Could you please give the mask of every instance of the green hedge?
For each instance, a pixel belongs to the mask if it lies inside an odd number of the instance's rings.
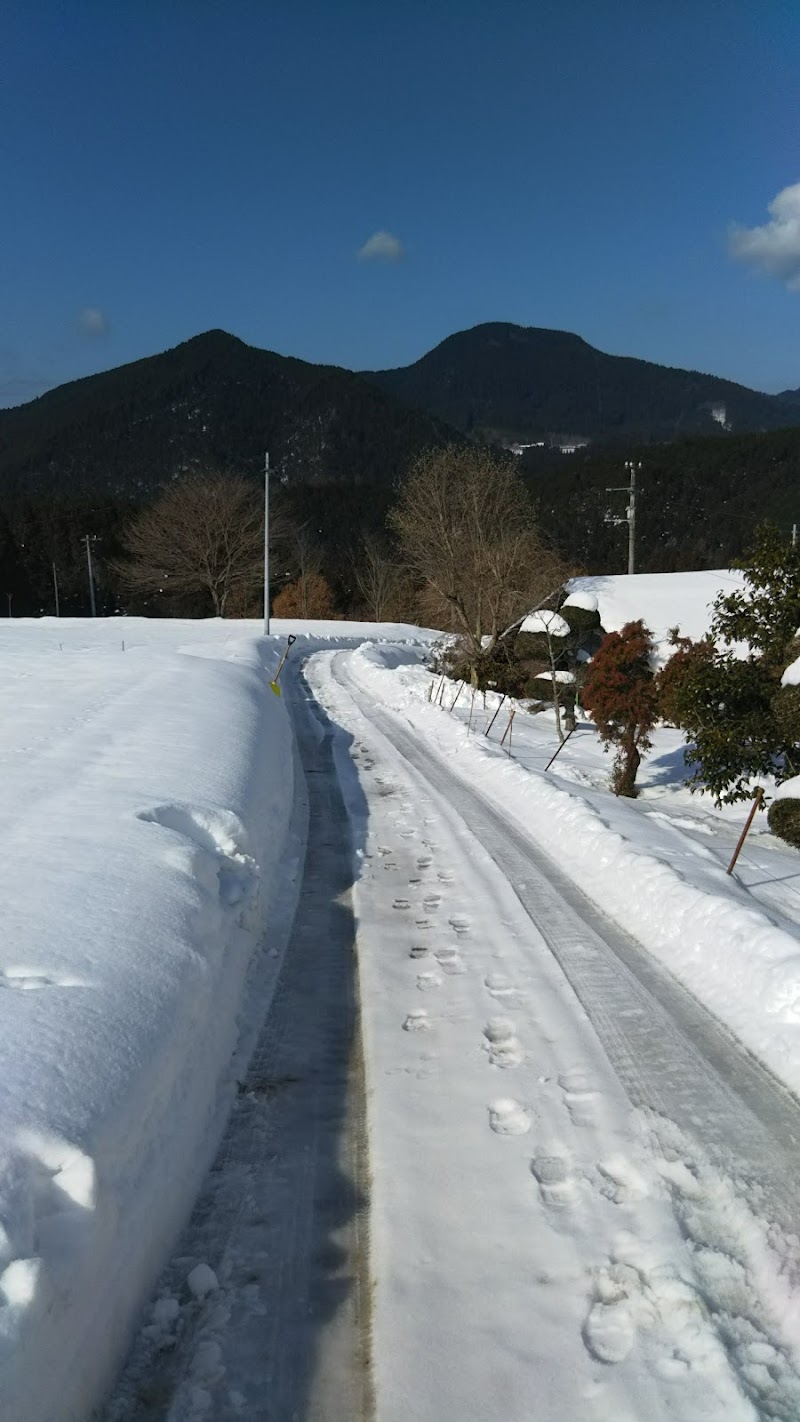
[[[769,828],[774,834],[795,847],[800,849],[800,799],[787,798],[774,800],[769,806],[768,815]]]

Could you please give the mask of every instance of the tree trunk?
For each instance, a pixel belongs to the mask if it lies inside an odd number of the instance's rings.
[[[637,792],[635,785],[637,773],[641,762],[641,756],[635,742],[629,742],[621,748],[623,759],[616,790],[617,795],[629,798],[636,798]]]
[[[547,636],[548,653],[550,662],[553,703],[557,733],[560,745],[564,743],[565,737],[562,725],[559,695],[559,683],[557,677],[551,637],[548,631]]]

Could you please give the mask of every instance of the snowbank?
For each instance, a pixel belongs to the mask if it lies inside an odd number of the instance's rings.
[[[427,738],[449,765],[517,821],[603,909],[655,955],[794,1091],[800,1089],[800,935],[777,925],[768,914],[752,904],[713,858],[690,845],[691,857],[678,855],[673,831],[657,836],[651,826],[646,848],[607,823],[600,809],[577,790],[569,790],[542,773],[523,768],[482,736],[469,736],[465,727],[425,700],[428,680],[423,673],[413,686],[386,667],[379,648],[364,646],[352,655],[349,665],[362,687]]]
[[[5,680],[0,692],[4,805],[0,877],[3,928],[0,951],[0,1413],[11,1422],[85,1422],[107,1387],[141,1305],[192,1203],[225,1121],[248,969],[270,908],[293,805],[293,756],[286,707],[267,690],[258,641],[239,624],[64,621],[5,623],[0,634]],[[277,653],[263,643],[270,669]]]

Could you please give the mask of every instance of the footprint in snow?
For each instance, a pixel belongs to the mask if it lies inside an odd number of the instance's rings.
[[[430,1030],[432,1024],[429,1019],[426,1011],[422,1009],[416,1009],[408,1013],[402,1025],[403,1030],[407,1032],[422,1032]]]
[[[527,1133],[530,1128],[530,1120],[524,1108],[512,1098],[495,1100],[488,1107],[490,1129],[498,1135],[521,1135]]]
[[[455,949],[447,948],[441,948],[435,951],[435,956],[440,966],[444,972],[450,975],[460,975],[466,973],[466,968],[460,956]]]
[[[544,1205],[551,1209],[560,1210],[572,1208],[578,1200],[578,1187],[569,1160],[562,1155],[543,1155],[534,1158],[531,1163],[531,1172],[538,1183],[540,1197]]]
[[[393,908],[397,910],[408,910],[411,906],[409,900],[402,898],[396,898],[393,902]]]
[[[593,1126],[596,1122],[599,1093],[594,1089],[592,1079],[584,1070],[577,1068],[558,1075],[558,1082],[564,1094],[564,1101],[573,1124],[577,1126]]]
[[[449,922],[453,929],[459,936],[469,932],[471,925],[471,921],[466,915],[455,915],[450,917]]]
[[[600,1192],[615,1203],[620,1205],[642,1201],[650,1195],[650,1189],[644,1177],[624,1155],[616,1155],[599,1162],[597,1168],[602,1180]]]
[[[484,985],[491,996],[508,1006],[518,1006],[522,999],[522,995],[507,976],[498,973],[488,975],[484,980]]]
[[[417,980],[417,986],[418,990],[425,992],[434,990],[441,986],[442,980],[440,976],[433,972],[426,972],[418,975]]]
[[[417,868],[424,869],[430,867],[433,861],[431,856],[420,856],[417,860]]]
[[[428,952],[426,945],[416,944],[410,948],[409,957],[416,959],[426,956]]]
[[[643,1307],[641,1279],[636,1270],[626,1265],[612,1264],[598,1271],[595,1283],[594,1298],[583,1328],[583,1340],[588,1352],[598,1361],[608,1364],[618,1364],[628,1356],[635,1341],[638,1317]]]
[[[485,1046],[489,1054],[490,1065],[505,1069],[517,1067],[523,1059],[519,1043],[515,1035],[513,1023],[506,1018],[492,1018],[486,1025],[484,1029]]]

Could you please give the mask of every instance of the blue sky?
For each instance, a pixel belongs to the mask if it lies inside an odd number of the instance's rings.
[[[800,188],[771,219],[767,205],[800,180],[797,94],[800,6],[791,0],[436,0],[387,6],[376,1],[108,0],[3,0],[0,21],[0,403],[17,403],[49,385],[157,352],[211,327],[222,327],[253,344],[312,360],[363,368],[405,365],[452,332],[491,319],[573,330],[603,350],[706,370],[772,391],[800,383]]]

